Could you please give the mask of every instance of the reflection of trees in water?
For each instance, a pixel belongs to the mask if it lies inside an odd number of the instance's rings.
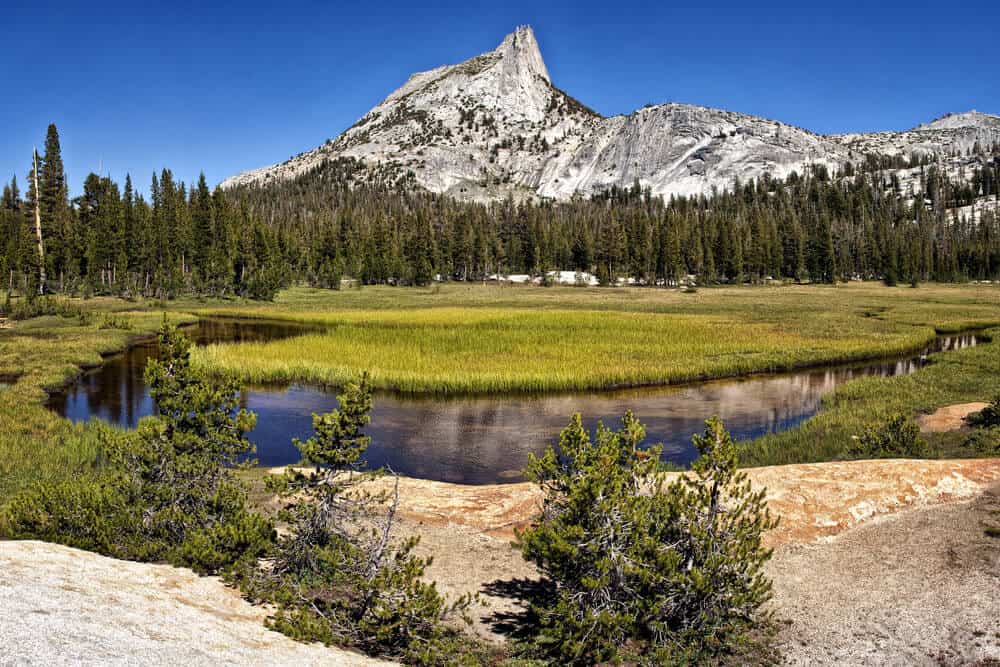
[[[629,409],[647,426],[647,443],[662,442],[666,459],[685,465],[695,457],[690,434],[702,431],[704,419],[719,414],[737,439],[747,439],[791,427],[819,411],[822,397],[844,382],[867,376],[891,376],[911,373],[927,362],[923,356],[902,360],[876,361],[850,367],[806,370],[791,374],[702,383],[697,385],[549,396],[415,399],[388,395],[376,395],[369,434],[374,438],[366,457],[373,466],[389,465],[400,474],[445,481],[480,483],[512,480],[511,472],[523,468],[529,452],[538,453],[555,440],[574,412],[582,413],[587,427],[594,430],[601,419],[612,428]],[[52,408],[76,421],[96,416],[130,426],[154,410],[143,380],[144,367],[156,348],[148,344],[109,360],[99,371],[84,376],[69,392],[50,401]],[[258,412],[258,425],[252,434],[261,464],[273,466],[296,462],[298,455],[290,439],[308,437],[312,430],[311,414],[336,408],[335,393],[293,386],[279,389],[252,389],[241,393],[240,406]],[[301,327],[267,323],[238,323],[213,321],[198,327],[196,338],[201,342],[276,339],[304,332]],[[975,335],[940,338],[927,352],[955,350],[977,344]]]

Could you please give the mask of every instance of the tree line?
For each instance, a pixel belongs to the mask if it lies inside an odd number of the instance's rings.
[[[613,188],[587,199],[578,197],[568,202],[466,203],[415,188],[412,177],[390,180],[352,159],[329,160],[293,180],[210,191],[203,174],[193,187],[177,180],[168,168],[152,177],[147,197],[137,193],[128,175],[122,187],[108,177],[89,173],[79,196],[70,200],[56,127],[49,127],[43,156],[34,156],[23,194],[15,176],[4,188],[0,209],[0,268],[9,288],[30,295],[45,292],[170,297],[185,293],[266,298],[293,281],[338,289],[346,276],[362,284],[423,285],[435,280],[481,280],[505,274],[541,274],[556,269],[593,273],[606,285],[628,277],[639,285],[672,286],[693,278],[700,283],[757,283],[772,279],[821,282],[856,279],[956,281],[1000,278],[1000,146],[981,152],[980,164],[958,179],[927,157],[868,159],[832,175],[820,165],[784,179],[765,177],[704,195],[663,199],[638,186]],[[902,186],[897,168],[920,171],[913,185]]]
[[[49,126],[43,154],[35,158],[23,194],[15,175],[4,188],[0,208],[0,272],[9,288],[30,296],[43,293],[141,295],[166,299],[184,293],[266,298],[291,277],[285,273],[283,239],[269,227],[251,219],[247,211],[218,190],[210,190],[203,174],[194,187],[177,180],[168,168],[152,176],[148,199],[135,191],[130,175],[121,186],[109,177],[91,173],[85,178],[81,194],[71,199],[62,161],[58,131],[54,125]],[[41,224],[41,243],[36,239],[34,218],[37,210]]]

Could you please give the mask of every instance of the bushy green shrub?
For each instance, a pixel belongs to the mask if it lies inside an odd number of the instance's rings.
[[[132,499],[121,479],[113,475],[106,475],[96,479],[82,478],[37,487],[14,497],[5,509],[4,525],[7,536],[17,539],[38,539],[96,552],[119,558],[143,560],[145,556],[159,556],[157,550],[149,548],[141,533],[141,513],[131,503]]]
[[[862,435],[856,438],[847,450],[851,457],[860,459],[871,458],[892,458],[896,457],[913,458],[926,458],[931,454],[928,445],[921,435],[918,425],[906,416],[900,414],[891,417],[885,421],[868,427]]]
[[[1000,426],[995,426],[987,428],[976,429],[964,440],[964,445],[980,455],[989,457],[1000,456]]]
[[[66,299],[47,296],[22,299],[15,302],[10,302],[8,292],[8,304],[5,308],[6,314],[11,320],[24,320],[49,315],[79,318],[82,324],[89,322],[89,313]]]
[[[41,486],[13,500],[4,521],[12,537],[35,537],[130,560],[162,560],[185,565],[203,573],[219,572],[262,555],[275,540],[273,525],[248,509],[246,490],[233,472],[253,449],[244,434],[254,426],[255,417],[238,407],[238,393],[236,385],[209,381],[191,369],[188,340],[165,324],[160,334],[161,359],[149,364],[145,375],[159,414],[142,420],[136,430],[124,433],[108,430],[102,447],[106,461],[100,478],[73,480],[53,486]]]
[[[719,660],[746,647],[755,628],[769,621],[760,608],[770,597],[771,586],[762,569],[772,552],[762,546],[762,534],[776,524],[766,508],[763,491],[753,491],[744,473],[736,471],[736,446],[717,418],[707,421],[705,434],[694,438],[700,455],[691,472],[668,484],[658,468],[660,446],[643,451],[638,447],[645,436],[645,428],[628,412],[618,432],[600,426],[593,442],[577,414],[561,435],[558,451],[551,447],[540,459],[532,456],[525,474],[545,491],[543,511],[533,526],[517,536],[522,552],[554,585],[555,593],[532,604],[539,621],[531,644],[534,655],[556,664],[591,664],[627,660],[642,664],[669,664]]]

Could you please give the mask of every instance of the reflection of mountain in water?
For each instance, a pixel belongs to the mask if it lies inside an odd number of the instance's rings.
[[[417,399],[378,394],[374,403],[368,459],[372,466],[388,465],[397,472],[414,477],[473,484],[516,480],[529,452],[538,453],[554,440],[575,411],[584,415],[588,428],[595,428],[600,418],[613,427],[627,410],[632,410],[647,427],[647,442],[663,442],[665,459],[686,465],[695,457],[690,435],[702,431],[705,418],[718,414],[737,439],[747,439],[792,427],[819,411],[822,397],[840,384],[863,376],[891,376],[911,373],[925,363],[925,356],[913,358],[685,386],[612,392],[585,392],[571,395]],[[142,379],[147,359],[155,353],[155,345],[145,345],[113,358],[49,402],[52,409],[76,421],[97,417],[133,427],[139,418],[152,413],[153,405]],[[290,444],[293,437],[306,438],[312,433],[311,414],[336,408],[334,393],[295,386],[288,388],[264,388],[245,391],[241,403],[258,414],[258,426],[249,436],[257,444],[260,463],[271,466],[296,462],[298,451]],[[262,323],[204,322],[193,333],[197,342],[273,339],[303,333],[300,327]],[[953,350],[977,344],[975,334],[939,338],[926,352]]]

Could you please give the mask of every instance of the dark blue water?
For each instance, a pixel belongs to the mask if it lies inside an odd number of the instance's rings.
[[[818,412],[822,397],[842,383],[864,376],[891,376],[911,373],[926,363],[926,353],[970,347],[979,342],[975,333],[941,337],[921,354],[907,358],[765,376],[663,388],[534,396],[408,398],[385,394],[376,394],[369,433],[373,440],[366,456],[371,466],[389,466],[398,473],[412,477],[469,484],[518,481],[528,453],[540,453],[556,439],[575,411],[584,415],[587,426],[594,429],[599,419],[613,425],[629,409],[647,426],[647,442],[664,442],[664,459],[685,466],[696,457],[690,436],[703,430],[704,419],[718,414],[736,439],[744,440],[791,428]],[[157,352],[153,341],[108,359],[102,367],[87,373],[65,391],[50,398],[50,408],[76,422],[96,418],[131,427],[154,410],[142,377],[147,360]],[[257,446],[257,457],[263,466],[279,466],[299,461],[291,438],[308,438],[312,432],[312,415],[336,408],[335,392],[295,385],[288,387],[254,387],[242,392],[242,405],[258,414],[257,428],[248,436]],[[266,340],[298,335],[308,330],[294,325],[267,322],[206,320],[187,332],[199,344],[244,340]]]

